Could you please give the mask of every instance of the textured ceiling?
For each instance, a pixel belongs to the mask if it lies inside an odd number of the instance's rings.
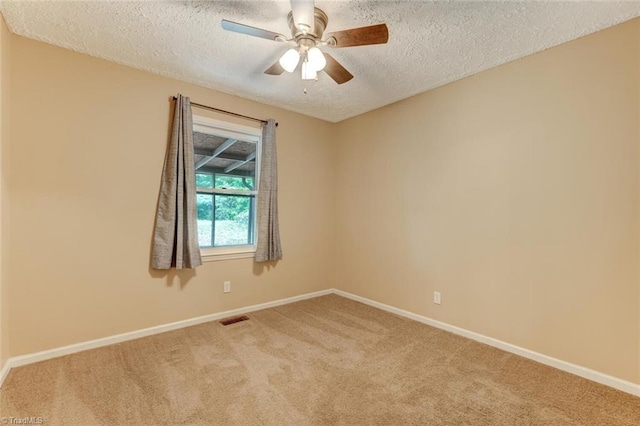
[[[224,31],[219,24],[222,18],[289,35],[286,16],[290,9],[289,1],[262,1],[134,2],[80,1],[2,1],[0,9],[10,29],[14,33],[129,66],[172,77],[333,122],[342,120],[411,96],[504,63],[619,23],[640,15],[640,2],[525,1],[470,1],[316,1],[316,5],[329,15],[328,32],[385,22],[389,29],[389,44],[338,49],[325,48],[356,77],[340,86],[322,72],[318,82],[302,82],[298,73],[269,76],[262,73],[289,47],[285,44]]]

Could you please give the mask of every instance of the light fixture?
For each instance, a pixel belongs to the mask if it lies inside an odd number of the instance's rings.
[[[307,60],[307,58],[305,58],[305,59],[302,63],[302,70],[301,72],[302,80],[313,80],[317,79],[317,72],[314,68],[311,62]]]
[[[296,48],[291,48],[285,52],[279,60],[279,64],[281,65],[283,69],[290,73],[294,71],[298,64],[300,59],[300,55]]]
[[[298,48],[291,48],[284,53],[279,60],[280,66],[286,71],[292,73],[297,67],[302,60],[301,73],[302,80],[317,80],[317,72],[322,70],[326,65],[326,59],[321,50],[314,46],[307,49],[305,45]],[[302,51],[302,56],[300,53],[300,48]]]
[[[326,60],[321,50],[316,47],[313,47],[308,50],[307,54],[307,58],[310,65],[315,71],[320,71],[324,68],[326,64]]]

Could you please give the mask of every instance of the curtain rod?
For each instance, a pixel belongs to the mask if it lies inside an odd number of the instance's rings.
[[[191,105],[194,106],[215,111],[218,112],[251,120],[260,122],[266,124],[268,120],[265,120],[236,113],[201,104],[193,102],[191,102]],[[177,96],[173,96],[173,100],[177,100]],[[275,125],[277,128],[278,124],[276,121]]]

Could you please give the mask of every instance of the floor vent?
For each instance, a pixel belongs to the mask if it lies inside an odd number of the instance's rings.
[[[250,318],[245,315],[240,315],[242,316],[238,316],[225,319],[218,321],[224,326],[225,326],[233,324],[244,321],[249,320],[249,319]]]

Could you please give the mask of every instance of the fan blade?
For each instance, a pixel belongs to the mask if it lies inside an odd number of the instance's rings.
[[[264,71],[265,74],[272,75],[280,75],[285,71],[283,67],[280,64],[278,59],[271,67]]]
[[[314,33],[314,24],[315,20],[314,13],[314,0],[290,0],[292,12],[294,23],[297,28],[301,30],[307,28],[310,33]]]
[[[342,84],[352,79],[353,75],[348,71],[328,53],[324,53],[325,58],[327,62],[323,70],[338,84]]]
[[[326,40],[333,38],[335,39],[335,47],[346,47],[387,43],[388,39],[388,27],[384,24],[372,25],[374,26],[363,27],[340,31],[326,34]]]
[[[277,41],[286,41],[286,37],[284,35],[266,30],[226,20],[222,20],[221,24],[223,29],[234,32],[251,36]]]

